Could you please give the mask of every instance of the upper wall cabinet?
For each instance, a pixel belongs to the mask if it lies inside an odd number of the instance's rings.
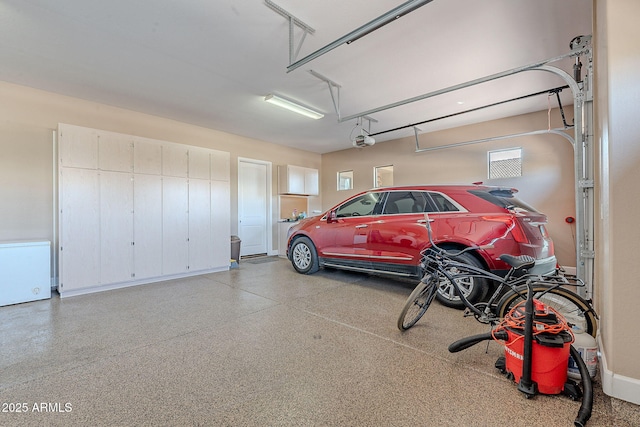
[[[98,169],[98,134],[96,130],[87,128],[69,125],[65,125],[60,131],[59,136],[61,140],[59,151],[60,164],[66,167],[70,167],[90,169]]]
[[[278,166],[279,184],[279,194],[285,194],[308,195],[319,195],[318,173],[317,169],[303,167],[291,165]]]
[[[141,138],[136,138],[134,142],[134,172],[143,174],[158,175],[162,175],[162,145],[156,141],[150,140],[145,140]]]
[[[131,136],[107,132],[100,132],[98,135],[98,149],[99,169],[107,171],[130,172],[133,170],[133,151],[134,147],[133,140]]]
[[[194,148],[190,148],[188,152],[188,172],[189,178],[203,179],[210,180],[210,150]]]
[[[164,176],[187,177],[188,175],[188,148],[185,146],[180,146],[176,144],[164,144],[162,148],[163,149],[162,164],[162,172]]]

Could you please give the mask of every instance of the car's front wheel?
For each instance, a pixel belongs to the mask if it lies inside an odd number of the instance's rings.
[[[311,274],[317,272],[319,268],[318,258],[316,248],[310,239],[306,237],[300,237],[295,239],[291,247],[291,261],[293,266],[296,271],[302,274]]]

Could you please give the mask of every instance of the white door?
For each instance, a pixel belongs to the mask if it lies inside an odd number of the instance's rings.
[[[268,228],[267,223],[268,213],[268,163],[246,160],[239,160],[238,199],[238,233],[241,240],[241,255],[267,254]]]

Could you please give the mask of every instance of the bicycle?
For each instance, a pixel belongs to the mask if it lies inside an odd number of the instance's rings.
[[[595,337],[597,330],[597,316],[590,302],[563,286],[584,286],[584,282],[579,279],[557,274],[550,276],[543,276],[526,272],[535,265],[535,259],[527,255],[514,256],[507,254],[500,255],[500,259],[512,267],[504,277],[502,277],[476,266],[457,260],[460,255],[471,251],[490,247],[495,242],[480,246],[468,247],[459,251],[450,251],[440,248],[433,241],[429,216],[425,213],[425,221],[431,246],[422,251],[422,264],[424,274],[420,282],[412,292],[406,302],[398,319],[397,326],[402,331],[408,330],[422,317],[429,307],[440,287],[452,286],[465,307],[464,316],[474,316],[479,322],[495,325],[516,305],[526,300],[529,285],[536,299],[560,312],[571,326],[576,326]],[[492,281],[498,285],[486,302],[471,303],[459,285],[470,278]]]

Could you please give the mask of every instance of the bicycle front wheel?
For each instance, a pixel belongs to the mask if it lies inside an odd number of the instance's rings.
[[[586,332],[595,337],[597,332],[597,321],[595,313],[593,309],[589,303],[577,294],[565,288],[559,287],[553,288],[544,284],[533,284],[532,287],[534,294],[534,298],[559,312],[566,320],[571,325],[576,325],[581,328]],[[527,293],[527,285],[522,285],[513,290],[509,290],[498,303],[497,315],[502,319],[514,307],[525,300]]]
[[[405,304],[397,321],[397,325],[400,330],[404,331],[412,327],[424,314],[433,300],[436,294],[438,284],[437,275],[436,273],[425,276],[412,292]]]

